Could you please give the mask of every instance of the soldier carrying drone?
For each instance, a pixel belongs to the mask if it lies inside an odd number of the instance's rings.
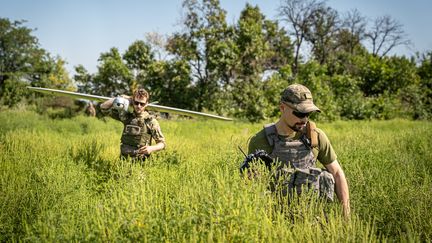
[[[144,109],[148,106],[149,98],[150,98],[148,92],[144,89],[140,88],[134,92],[133,97],[123,96],[109,99],[100,105],[102,113],[110,116],[114,119],[121,121],[124,125],[123,132],[122,132],[120,149],[121,151],[121,158],[128,158],[144,160],[152,153],[161,150],[165,148],[165,139],[161,131],[158,121]],[[133,111],[128,111],[127,107],[130,102],[133,106]],[[152,139],[157,143],[152,146]]]
[[[144,89],[139,89],[135,91],[132,97],[124,95],[113,98],[95,95],[79,93],[68,91],[37,87],[26,87],[34,91],[43,93],[69,97],[77,99],[84,99],[99,102],[103,102],[100,106],[102,113],[122,122],[124,126],[121,139],[121,158],[129,157],[142,160],[150,156],[151,153],[161,150],[165,148],[165,139],[161,131],[158,121],[145,110],[171,113],[181,115],[196,117],[213,119],[225,121],[232,121],[232,119],[216,115],[194,111],[159,105],[149,102],[150,94]],[[129,111],[129,104],[132,104],[133,111]],[[157,143],[152,146],[152,139]]]

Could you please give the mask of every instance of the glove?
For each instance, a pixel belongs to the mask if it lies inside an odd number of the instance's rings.
[[[270,170],[273,162],[273,159],[263,150],[258,150],[253,153],[248,155],[247,155],[245,159],[240,167],[240,173],[243,173],[245,169],[249,168],[252,162],[257,161],[264,162],[264,163],[268,170]]]

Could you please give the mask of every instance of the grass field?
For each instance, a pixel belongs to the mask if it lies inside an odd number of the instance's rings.
[[[141,164],[118,160],[121,124],[111,119],[105,121],[86,117],[77,117],[70,120],[54,120],[26,111],[0,111],[0,241],[30,241],[34,242],[91,241],[195,242],[210,241],[251,242],[319,242],[432,241],[432,123],[406,120],[376,121],[342,121],[318,125],[330,138],[349,181],[352,211],[350,220],[343,220],[339,203],[326,204],[303,197],[296,205],[284,205],[267,192],[265,179],[250,181],[239,177],[238,168],[243,158],[238,146],[246,150],[248,138],[260,129],[263,125],[237,122],[231,123],[212,121],[160,121],[167,140],[167,149]]]

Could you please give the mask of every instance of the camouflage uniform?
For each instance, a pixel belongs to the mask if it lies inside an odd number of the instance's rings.
[[[147,146],[151,145],[153,140],[157,143],[165,143],[165,138],[162,133],[158,122],[155,117],[151,115],[146,111],[145,111],[140,114],[136,114],[133,112],[129,112],[123,111],[119,112],[114,109],[103,110],[102,108],[102,112],[112,117],[113,119],[121,121],[124,125],[124,126],[121,138],[121,144],[120,148],[121,152],[121,157],[125,158],[128,157],[140,159],[145,159],[150,155],[138,154],[138,150],[140,147]]]

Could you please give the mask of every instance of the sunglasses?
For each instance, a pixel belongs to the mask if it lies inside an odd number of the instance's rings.
[[[312,113],[304,113],[297,111],[293,110],[292,113],[293,115],[300,119],[307,117],[310,117],[308,116]]]
[[[145,106],[146,104],[146,103],[135,101],[134,100],[134,104],[137,106]]]

